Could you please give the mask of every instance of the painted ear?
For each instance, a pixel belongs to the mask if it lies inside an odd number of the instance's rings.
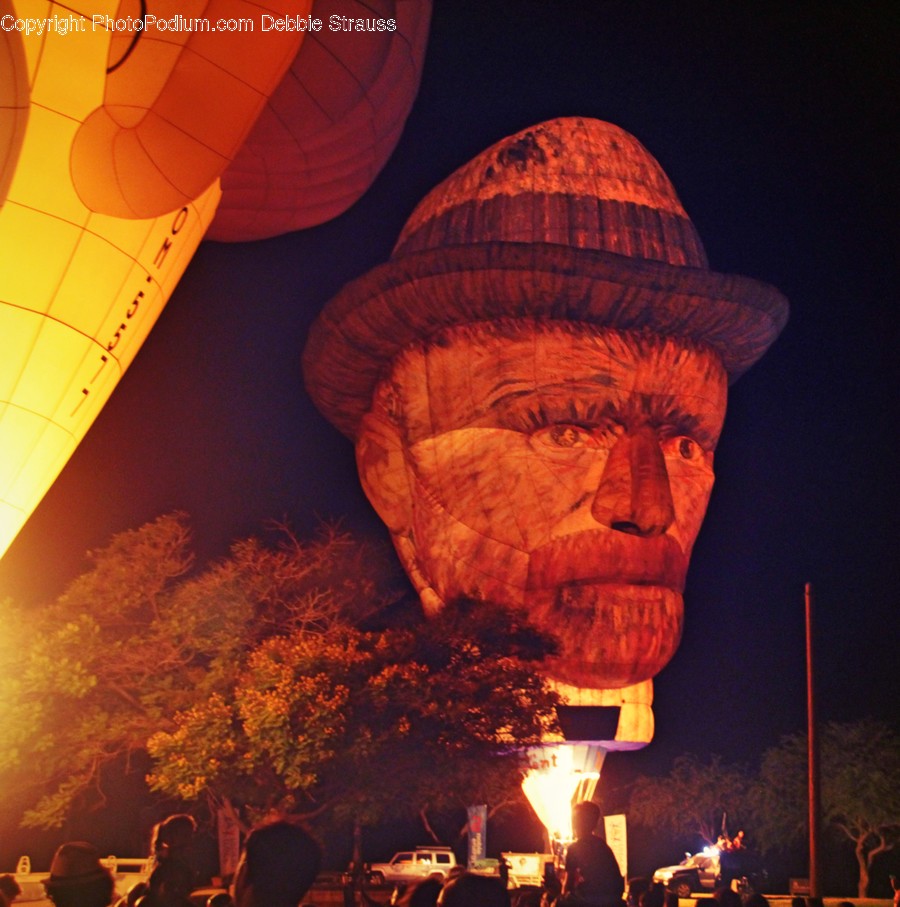
[[[412,532],[413,520],[413,476],[405,455],[405,446],[400,428],[381,406],[377,406],[361,420],[356,446],[357,467],[363,489],[372,505],[391,533],[395,548],[404,568],[419,596],[426,616],[435,616],[445,604],[432,586],[431,579],[420,567]]]
[[[367,413],[362,420],[356,445],[356,457],[359,476],[364,491],[375,510],[394,536],[408,533],[412,525],[412,498],[411,478],[405,456],[403,443],[398,426],[383,411],[378,410]]]

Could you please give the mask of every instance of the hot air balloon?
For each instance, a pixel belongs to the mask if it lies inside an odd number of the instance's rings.
[[[151,328],[213,218],[221,193],[218,179],[228,167],[229,205],[216,231],[217,238],[255,238],[319,223],[347,208],[368,187],[396,143],[417,88],[430,11],[430,0],[383,0],[375,6],[344,0],[317,4],[317,17],[354,22],[354,30],[323,28],[309,54],[298,58],[297,49],[314,34],[311,0],[159,0],[151,10],[125,0],[63,5],[43,0],[0,0],[0,203],[0,523],[0,557],[84,435]],[[279,83],[278,96],[248,146],[232,164],[260,112]],[[356,21],[374,23],[356,33]]]
[[[71,148],[72,181],[80,198],[90,210],[125,218],[154,217],[188,203],[207,189],[229,164],[296,53],[306,32],[261,28],[263,15],[275,20],[291,15],[307,16],[312,1],[276,0],[261,4],[244,0],[157,0],[143,30],[112,32],[103,90],[103,103],[89,113],[77,130]]]
[[[302,48],[238,154],[222,177],[223,197],[207,238],[225,241],[243,241],[263,238],[324,223],[349,208],[369,187],[396,146],[419,86],[431,9],[431,0],[381,0],[375,3],[358,0],[316,0],[312,15],[324,24],[321,30],[307,35]],[[342,31],[327,27],[346,18],[370,23],[374,30]]]
[[[388,262],[346,286],[327,305],[312,328],[304,354],[305,383],[317,407],[354,442],[361,485],[387,528],[427,616],[463,600],[519,611],[559,645],[542,670],[563,697],[559,719],[566,738],[531,752],[523,788],[548,833],[561,848],[571,837],[571,805],[592,797],[606,751],[642,748],[653,738],[653,680],[680,643],[686,570],[713,483],[713,453],[723,424],[728,387],[765,352],[786,322],[788,303],[776,289],[756,281],[710,271],[702,243],[662,168],[636,138],[613,124],[570,116],[542,123],[503,139],[457,170],[424,198],[408,220]],[[574,732],[563,719],[574,711],[590,713],[592,728]]]
[[[252,56],[233,54],[232,32],[192,32],[166,26],[169,40],[155,41],[153,29],[136,30],[135,19],[113,0],[64,6],[37,0],[17,0],[4,8],[0,121],[0,187],[6,187],[0,219],[0,554],[5,550],[84,435],[152,327],[210,223],[220,195],[217,178],[296,51],[301,35],[276,33],[242,39],[255,47]],[[260,11],[256,4],[214,2],[178,5],[196,15],[233,19]],[[233,93],[251,69],[253,81],[240,96],[226,130],[217,123],[228,100],[214,97],[215,91]],[[269,5],[272,16],[298,10],[295,2]],[[197,112],[201,96],[217,114],[213,121]],[[191,128],[177,143],[171,139],[186,124]],[[223,71],[218,82],[210,83],[210,70]]]
[[[0,33],[0,207],[4,199],[18,160],[28,114],[28,89],[23,45],[20,34],[13,29],[2,29]],[[12,9],[7,0],[0,0],[0,21],[12,14]]]
[[[622,707],[615,743],[639,747],[653,737],[652,682],[680,644],[686,571],[713,484],[713,454],[723,425],[728,387],[766,351],[787,320],[785,297],[767,284],[710,270],[702,244],[662,167],[636,139],[617,125],[570,116],[542,123],[503,139],[451,175],[427,195],[408,219],[389,261],[346,286],[327,305],[310,332],[303,359],[307,388],[322,413],[354,441],[361,486],[386,526],[427,615],[463,599],[517,610],[558,642],[558,653],[544,661],[544,672],[572,704]]]

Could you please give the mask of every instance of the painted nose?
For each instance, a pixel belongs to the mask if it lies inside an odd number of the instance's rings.
[[[674,507],[665,463],[656,433],[650,426],[641,426],[622,435],[610,451],[592,506],[592,514],[597,521],[617,531],[644,537],[658,536],[665,532],[674,520]]]

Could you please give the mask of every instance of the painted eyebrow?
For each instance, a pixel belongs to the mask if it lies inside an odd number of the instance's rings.
[[[682,434],[692,437],[706,447],[713,447],[717,441],[719,433],[714,426],[711,427],[701,414],[688,412],[680,405],[670,400],[666,401],[660,396],[653,395],[648,401],[649,418],[660,421],[659,428],[672,430],[672,437]]]
[[[618,408],[616,402],[604,397],[598,400],[584,394],[557,393],[545,394],[538,389],[506,394],[484,410],[498,425],[518,431],[532,431],[554,423],[566,423],[585,428],[595,427],[615,419]],[[571,390],[567,385],[563,390]]]
[[[606,399],[598,406],[598,402],[570,397],[562,399],[558,396],[548,398],[542,395],[541,390],[573,390],[573,384],[566,383],[538,388],[528,388],[505,393],[489,403],[484,410],[510,416],[522,407],[515,406],[527,398],[534,402],[527,407],[532,414],[532,427],[555,421],[570,421],[574,424],[590,423],[602,418],[626,423],[633,414],[636,405],[665,437],[675,437],[682,434],[693,438],[706,448],[712,449],[717,442],[720,431],[700,414],[687,411],[669,395],[640,395],[639,399],[621,400]],[[534,414],[540,414],[536,420]]]
[[[488,410],[496,410],[504,408],[510,404],[518,401],[523,398],[538,396],[538,391],[534,389],[522,389],[511,391],[491,399],[490,393],[488,396],[489,401],[487,407]]]
[[[506,374],[498,379],[490,388],[485,396],[489,398],[497,395],[505,396],[504,392],[509,393],[508,388],[514,387],[521,389],[511,392],[516,395],[533,391],[534,387],[534,378],[521,374],[516,374],[512,375]]]
[[[492,386],[486,395],[486,399],[490,400],[489,407],[499,406],[510,400],[516,399],[525,395],[564,391],[577,392],[582,390],[590,392],[600,388],[607,389],[617,387],[617,382],[607,371],[599,371],[592,374],[553,383],[546,383],[535,386],[534,378],[525,378],[515,377],[502,379]],[[516,386],[520,389],[505,392],[501,391],[510,386]]]

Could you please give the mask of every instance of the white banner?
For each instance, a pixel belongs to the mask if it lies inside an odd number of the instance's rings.
[[[618,814],[604,817],[604,825],[606,841],[616,857],[620,871],[627,881],[628,876],[627,869],[627,852],[626,819],[625,814]]]

